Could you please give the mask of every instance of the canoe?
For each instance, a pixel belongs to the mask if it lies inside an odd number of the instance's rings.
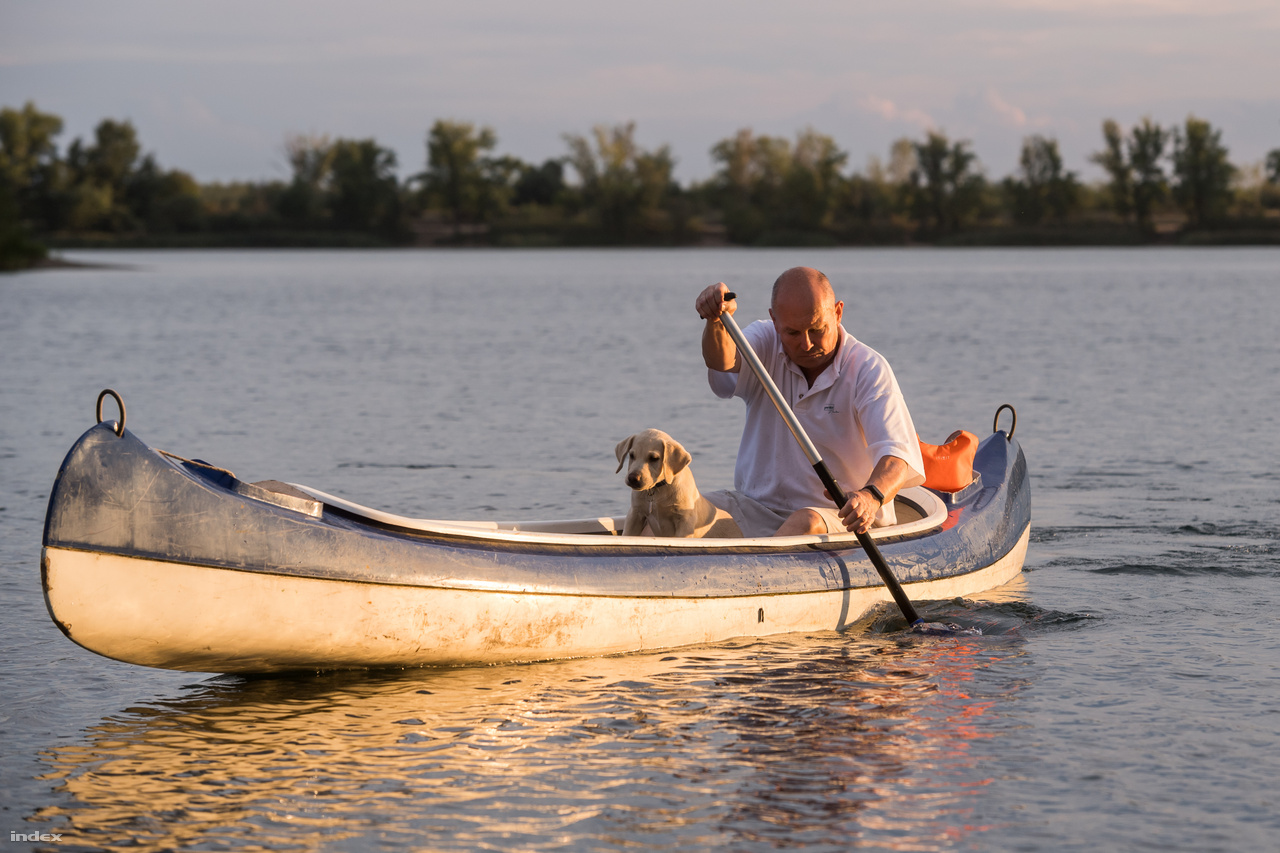
[[[44,530],[41,569],[45,601],[54,623],[76,644],[109,658],[153,667],[219,673],[483,664],[616,654],[799,631],[845,630],[890,597],[853,534],[757,539],[670,539],[621,535],[622,517],[523,522],[439,521],[407,518],[356,504],[303,485],[278,482],[244,483],[225,469],[151,448],[119,423],[107,421],[88,429],[69,450],[53,485]],[[1027,464],[1017,440],[1001,429],[979,443],[972,482],[955,493],[912,487],[896,497],[899,524],[872,531],[883,556],[914,602],[974,595],[1005,583],[1020,573],[1031,527]]]

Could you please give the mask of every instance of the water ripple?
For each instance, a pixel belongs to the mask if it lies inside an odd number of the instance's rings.
[[[668,654],[484,669],[260,679],[218,678],[194,686],[179,698],[139,705],[102,719],[80,742],[51,749],[42,758],[63,799],[30,817],[77,843],[100,849],[199,847],[203,849],[362,849],[375,831],[380,848],[453,850],[690,846],[756,848],[891,838],[913,849],[936,849],[956,828],[971,789],[950,780],[973,775],[984,735],[955,722],[981,717],[991,706],[990,690],[1007,699],[1024,649],[1012,640],[917,642],[906,637],[829,634],[735,643]],[[1015,620],[1015,612],[965,604],[976,617]]]

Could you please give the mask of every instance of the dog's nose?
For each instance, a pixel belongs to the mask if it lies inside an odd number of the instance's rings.
[[[639,487],[641,481],[639,475],[632,473],[633,474],[628,474],[625,480],[628,486],[634,489]]]

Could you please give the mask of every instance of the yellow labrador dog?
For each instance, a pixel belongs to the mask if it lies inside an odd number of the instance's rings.
[[[654,536],[693,538],[738,538],[743,534],[728,513],[712,505],[699,493],[689,466],[691,455],[665,432],[649,429],[626,438],[615,447],[619,471],[627,467],[625,482],[633,490],[631,506],[624,525],[623,536],[641,535],[647,524]]]

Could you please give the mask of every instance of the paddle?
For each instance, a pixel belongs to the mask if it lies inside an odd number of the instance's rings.
[[[756,375],[817,474],[836,506],[842,509],[848,499],[828,468],[757,355],[748,342],[730,313],[722,313],[720,319],[733,340],[742,358]],[[857,532],[857,539],[906,619],[913,629],[918,629],[925,624],[911,603],[901,585],[891,571],[875,543],[867,533]],[[736,300],[736,293],[730,292],[724,294],[724,300]]]

